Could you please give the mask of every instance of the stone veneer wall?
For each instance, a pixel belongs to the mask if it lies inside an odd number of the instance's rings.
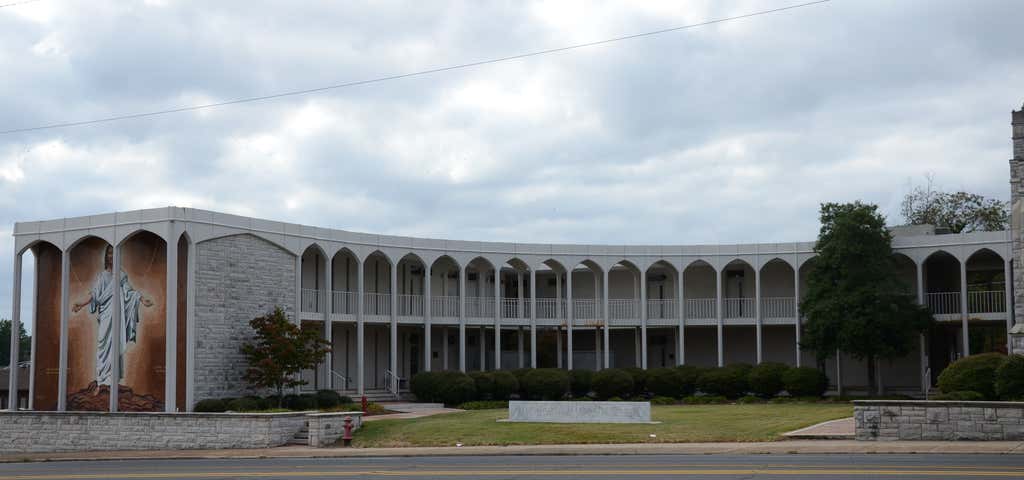
[[[1009,161],[1011,178],[1010,183],[1011,192],[1010,203],[1010,228],[1011,236],[1013,305],[1014,323],[1020,323],[1024,317],[1024,238],[1022,240],[1024,208],[1024,104],[1020,111],[1012,111],[1011,119],[1013,150],[1013,158]]]
[[[354,432],[362,426],[362,412],[338,412],[336,413],[326,413],[310,414],[306,417],[308,424],[309,446],[318,448],[335,444],[344,435],[344,421],[345,417],[351,417],[352,423],[352,431]]]
[[[237,397],[253,393],[243,378],[247,363],[239,347],[253,336],[248,321],[280,305],[288,314],[293,314],[295,298],[295,255],[254,235],[242,234],[214,239],[198,243],[195,270],[195,343],[194,401],[210,398]]]
[[[1024,402],[974,402],[952,401],[854,401],[854,408],[856,440],[1024,440]]]
[[[295,436],[305,424],[307,413],[255,414],[213,413],[117,413],[95,412],[5,412],[0,413],[0,454],[45,452],[124,450],[192,449],[265,448],[283,445]]]

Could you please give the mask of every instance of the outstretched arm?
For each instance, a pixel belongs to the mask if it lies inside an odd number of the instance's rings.
[[[77,303],[73,304],[72,309],[72,313],[76,313],[82,309],[84,307],[90,304],[93,300],[93,298],[91,294],[90,295],[87,300],[85,300],[79,303]]]

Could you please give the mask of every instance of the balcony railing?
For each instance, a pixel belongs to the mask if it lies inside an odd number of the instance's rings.
[[[686,318],[699,319],[712,319],[716,318],[716,298],[695,298],[695,299],[686,299]]]
[[[558,318],[557,314],[559,301],[553,298],[536,298],[537,318],[542,319],[553,319]],[[560,302],[564,304],[564,300]]]
[[[301,312],[317,313],[321,313],[319,298],[319,291],[315,289],[301,289]]]
[[[754,298],[725,298],[723,301],[723,318],[754,318],[756,315]]]
[[[465,302],[466,300],[467,317],[472,318],[494,318],[495,310],[494,299],[490,297],[466,297]]]
[[[407,316],[420,317],[424,316],[423,299],[423,295],[400,294],[397,299],[398,309],[398,316]]]
[[[996,291],[968,291],[968,303],[969,313],[1006,313],[1006,299],[1004,290]]]
[[[594,320],[602,318],[601,311],[601,306],[597,300],[593,299],[573,299],[573,315],[574,319],[587,320]]]
[[[332,312],[338,314],[356,314],[358,306],[356,302],[358,297],[356,292],[342,291],[333,291],[333,308]]]
[[[678,318],[677,302],[673,299],[649,299],[647,302],[647,315],[649,319],[671,319]]]
[[[957,314],[961,312],[961,300],[959,292],[942,292],[938,293],[927,293],[927,304],[933,314]]]
[[[762,297],[761,314],[761,318],[794,318],[796,310],[795,305],[795,299],[792,297]]]
[[[435,297],[431,297],[431,302],[432,308],[431,313],[434,318],[459,318],[459,296],[437,296]]]
[[[639,311],[637,301],[633,299],[609,299],[609,310],[610,318],[615,319],[639,319]]]
[[[364,293],[364,315],[376,315],[387,316],[391,314],[391,294],[371,293]]]
[[[520,303],[518,298],[502,298],[502,318],[520,318],[520,311],[525,312],[528,308],[527,300],[524,299],[522,308],[520,308]],[[521,315],[525,317],[529,315]]]

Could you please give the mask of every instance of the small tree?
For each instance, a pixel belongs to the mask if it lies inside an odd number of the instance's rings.
[[[917,186],[903,198],[901,213],[907,223],[912,225],[929,224],[949,229],[953,233],[980,231],[996,231],[1008,229],[1009,215],[1008,204],[1000,200],[988,198],[981,195],[960,191],[951,193],[938,190],[933,187],[933,180],[929,175],[926,186]]]
[[[12,321],[8,319],[0,319],[0,366],[8,366],[10,359],[10,341],[12,326]],[[24,327],[24,323],[19,322],[19,351],[18,362],[24,362],[30,360],[31,356],[31,336],[27,334]]]
[[[907,355],[916,343],[919,334],[930,328],[932,317],[926,308],[917,304],[897,275],[891,247],[891,233],[886,229],[884,218],[877,212],[877,206],[856,202],[844,204],[828,203],[821,206],[821,228],[815,249],[817,255],[809,273],[806,297],[800,302],[800,311],[808,318],[804,324],[801,347],[816,353],[821,361],[843,351],[868,364],[868,384],[876,391],[875,360],[898,358]]]
[[[276,390],[279,409],[282,404],[285,388],[299,386],[307,383],[296,376],[303,369],[314,368],[317,364],[330,350],[328,342],[322,338],[317,330],[303,328],[289,321],[282,309],[277,306],[273,312],[265,316],[257,317],[249,322],[255,333],[254,342],[242,344],[241,351],[247,358],[249,365],[244,377],[254,388],[270,388]]]

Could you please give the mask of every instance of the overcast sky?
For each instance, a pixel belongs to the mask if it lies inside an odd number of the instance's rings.
[[[821,5],[574,51],[291,98],[98,125],[0,136],[0,317],[10,315],[13,222],[174,205],[359,231],[461,239],[535,242],[696,244],[814,240],[820,202],[860,200],[877,203],[896,225],[901,196],[930,172],[938,185],[1008,200],[1009,112],[1024,102],[1024,67],[1020,0],[837,0]],[[719,0],[652,2],[377,2],[364,6],[338,2],[121,0],[41,0],[0,9],[0,130],[142,112],[322,86],[535,51],[786,6],[800,0]]]

